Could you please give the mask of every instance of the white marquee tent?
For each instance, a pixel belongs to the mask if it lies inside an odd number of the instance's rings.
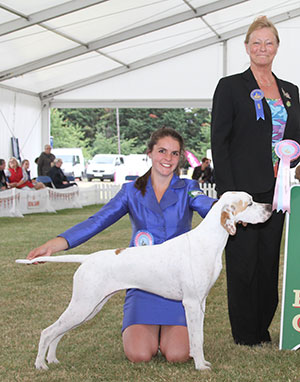
[[[222,76],[241,71],[247,68],[249,62],[243,46],[243,39],[249,24],[259,15],[267,15],[277,26],[282,41],[274,66],[274,72],[280,77],[300,85],[299,65],[300,61],[299,39],[300,35],[300,0],[223,0],[217,1],[197,0],[5,0],[0,3],[0,50],[2,58],[0,62],[0,157],[7,159],[12,155],[11,137],[18,138],[22,157],[32,160],[41,153],[43,145],[49,142],[49,110],[53,107],[210,107],[214,88]]]

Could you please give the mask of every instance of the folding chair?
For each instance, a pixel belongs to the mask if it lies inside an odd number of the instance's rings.
[[[52,179],[48,176],[38,176],[36,179],[37,182],[40,182],[46,185],[47,187],[50,184],[52,188],[55,188],[54,183],[53,185]]]

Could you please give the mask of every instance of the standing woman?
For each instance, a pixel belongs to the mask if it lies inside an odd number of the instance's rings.
[[[147,152],[152,161],[152,168],[144,175],[133,182],[123,184],[121,191],[108,203],[104,206],[93,216],[29,253],[28,258],[32,259],[38,256],[49,255],[62,250],[75,247],[86,241],[112,224],[128,213],[132,224],[132,234],[130,246],[158,244],[191,230],[193,211],[197,211],[203,218],[216,200],[206,196],[201,192],[197,180],[180,179],[178,175],[180,159],[183,155],[184,150],[182,137],[174,130],[169,128],[161,128],[153,133],[148,144]],[[149,361],[157,353],[159,348],[168,361],[181,362],[189,360],[189,342],[184,309],[181,301],[170,300],[138,289],[131,289],[127,291],[124,305],[123,336],[124,351],[128,359],[133,362]]]
[[[256,202],[272,203],[278,163],[274,150],[275,144],[283,139],[291,139],[300,143],[300,117],[299,94],[297,86],[277,78],[272,71],[272,64],[279,46],[279,38],[277,28],[263,15],[250,24],[245,40],[245,47],[250,59],[250,68],[244,72],[221,79],[216,88],[213,101],[211,133],[211,142],[217,189],[219,195],[229,190],[245,191],[252,195]],[[281,237],[285,214],[274,212],[271,218],[264,224],[241,226],[237,228],[237,234],[229,239],[226,249],[226,262],[229,314],[234,341],[238,344],[247,345],[258,345],[264,342],[270,342],[271,338],[268,330],[278,305],[278,273]]]

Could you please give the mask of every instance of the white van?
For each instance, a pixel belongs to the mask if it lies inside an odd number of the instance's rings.
[[[85,175],[85,163],[83,155],[81,148],[58,148],[50,150],[55,156],[57,158],[61,158],[63,162],[62,167],[63,172],[67,176],[73,176],[81,180]]]
[[[151,167],[152,166],[152,162],[150,158],[147,154],[130,154],[126,156],[125,165],[126,163],[126,176],[141,176],[145,174]]]
[[[106,179],[113,181],[115,180],[116,173],[121,172],[124,167],[125,160],[123,155],[109,154],[96,154],[90,162],[86,170],[86,174],[88,181],[92,181],[94,179],[99,179],[102,181]]]

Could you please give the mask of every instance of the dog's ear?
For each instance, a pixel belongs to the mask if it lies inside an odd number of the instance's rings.
[[[236,223],[234,219],[232,208],[227,205],[222,208],[220,222],[224,229],[231,235],[235,235],[236,231]]]

